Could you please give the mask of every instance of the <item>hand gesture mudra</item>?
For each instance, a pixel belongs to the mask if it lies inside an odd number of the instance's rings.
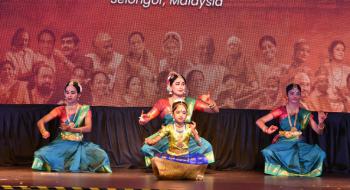
[[[318,112],[318,121],[319,123],[323,123],[325,120],[326,118],[327,120],[328,113],[322,112]]]
[[[46,139],[50,137],[50,133],[49,132],[45,130],[45,131],[42,132],[42,136],[45,140]]]
[[[212,102],[211,98],[210,93],[206,93],[208,94],[204,94],[200,96],[199,95],[199,99],[208,104],[211,104]]]
[[[192,131],[196,130],[196,123],[193,121],[189,124]]]
[[[148,122],[149,118],[149,117],[146,113],[145,115],[143,109],[139,118],[139,123],[140,125],[144,125]]]

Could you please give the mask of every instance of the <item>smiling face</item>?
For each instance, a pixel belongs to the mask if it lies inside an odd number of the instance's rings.
[[[61,49],[63,53],[65,56],[69,56],[73,54],[74,52],[78,50],[77,44],[75,44],[73,37],[66,37],[61,39]]]
[[[184,96],[186,92],[186,84],[184,79],[180,76],[178,77],[177,77],[173,83],[172,83],[170,87],[171,87],[171,90],[174,95],[179,96]]]
[[[64,92],[66,103],[72,105],[70,104],[74,104],[77,103],[80,96],[80,94],[78,93],[76,88],[72,85],[68,85],[65,90]]]
[[[295,61],[301,63],[305,63],[310,55],[310,46],[308,44],[304,43],[300,45],[299,46],[295,51]]]
[[[173,116],[175,120],[176,123],[183,124],[185,122],[187,114],[187,110],[185,105],[181,103],[176,106],[175,110],[173,110]]]
[[[344,59],[345,53],[345,46],[344,48],[343,44],[339,43],[333,48],[332,54],[333,52],[333,59],[337,61],[342,61]]]

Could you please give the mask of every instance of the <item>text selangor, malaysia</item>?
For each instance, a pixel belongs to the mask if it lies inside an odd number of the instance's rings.
[[[197,7],[200,9],[204,7],[222,7],[223,5],[223,0],[168,0],[168,4],[170,6],[176,6],[185,7],[183,6]],[[167,5],[167,3],[162,0],[111,0],[110,2],[115,5],[139,5],[145,8],[149,8],[151,6],[161,6],[163,7]]]

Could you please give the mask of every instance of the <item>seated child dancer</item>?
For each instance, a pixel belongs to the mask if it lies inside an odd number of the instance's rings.
[[[204,155],[196,153],[192,154],[189,151],[189,144],[190,138],[194,138],[198,145],[201,146],[201,142],[200,138],[196,129],[196,125],[193,121],[191,124],[185,123],[187,112],[187,104],[183,101],[176,101],[172,106],[172,113],[174,120],[174,122],[162,127],[158,135],[153,138],[146,138],[145,141],[148,145],[154,145],[164,137],[167,136],[169,140],[169,143],[167,152],[158,154],[152,159],[152,168],[155,175],[160,179],[189,179],[202,180],[207,166],[208,165],[208,161]]]

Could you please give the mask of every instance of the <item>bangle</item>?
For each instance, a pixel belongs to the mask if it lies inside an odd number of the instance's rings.
[[[81,134],[83,130],[81,129],[83,128],[80,128],[80,132]]]
[[[42,128],[40,129],[39,130],[39,131],[41,134],[46,131],[46,130]]]

